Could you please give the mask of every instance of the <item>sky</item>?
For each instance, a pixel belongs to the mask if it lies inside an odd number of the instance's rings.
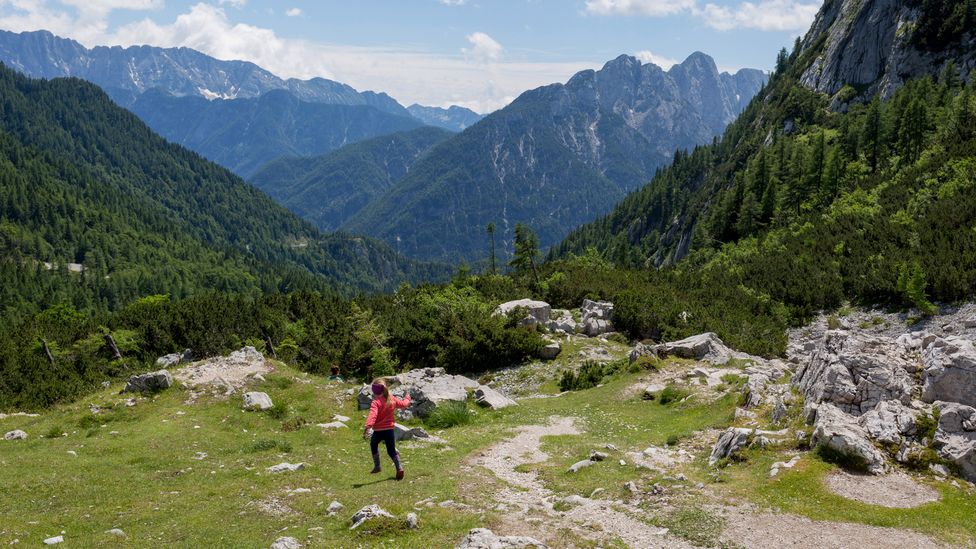
[[[281,77],[326,77],[360,89],[386,92],[405,105],[416,103],[443,107],[456,104],[484,113],[500,108],[524,91],[555,82],[564,82],[581,69],[595,69],[623,53],[667,68],[699,50],[712,56],[721,70],[733,71],[746,67],[770,70],[780,47],[788,47],[808,28],[821,4],[820,0],[209,0],[0,0],[0,28],[16,32],[44,29],[91,47],[99,45],[151,45],[163,47],[187,46],[217,58],[249,60]]]

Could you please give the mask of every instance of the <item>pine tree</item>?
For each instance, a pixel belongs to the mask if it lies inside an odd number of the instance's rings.
[[[539,281],[537,267],[537,260],[540,254],[539,249],[539,243],[536,234],[529,227],[517,222],[515,229],[514,253],[509,265],[513,267],[517,275],[524,276],[531,273],[537,285]]]
[[[862,148],[872,172],[876,171],[881,157],[883,144],[883,125],[881,113],[881,107],[879,99],[876,96],[869,105],[865,119],[862,134]]]
[[[492,276],[496,274],[496,263],[495,240],[495,234],[496,228],[494,223],[489,223],[486,228],[487,233],[490,237],[491,243],[490,266]]]

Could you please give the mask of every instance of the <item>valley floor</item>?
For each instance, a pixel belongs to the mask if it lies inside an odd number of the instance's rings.
[[[741,397],[742,379],[726,375],[717,383],[686,375],[701,364],[672,359],[651,370],[631,371],[625,366],[597,388],[558,394],[557,373],[592,357],[611,362],[625,357],[630,347],[612,340],[572,338],[557,360],[489,374],[481,382],[521,389],[518,406],[496,411],[479,409],[472,424],[431,432],[443,442],[400,442],[407,478],[395,483],[388,460],[384,473],[371,477],[367,444],[360,438],[364,415],[352,395],[359,386],[303,374],[281,363],[251,387],[268,393],[277,405],[271,412],[242,412],[239,393],[227,397],[175,388],[130,402],[117,386],[38,416],[0,416],[0,433],[20,428],[30,434],[26,441],[0,441],[0,545],[36,546],[49,537],[63,536],[63,547],[268,547],[280,536],[294,537],[307,547],[454,547],[472,528],[487,527],[499,535],[528,535],[555,547],[913,547],[972,546],[976,541],[976,491],[967,482],[913,473],[894,475],[888,501],[867,503],[852,498],[886,489],[877,483],[859,491],[861,477],[843,477],[838,467],[789,444],[747,451],[741,459],[717,468],[706,463],[720,429],[752,421],[735,413]],[[670,403],[643,399],[643,387],[663,381],[678,383],[686,395]],[[397,519],[373,520],[351,531],[351,515],[368,504],[377,504]],[[595,451],[606,457],[572,474],[566,470]],[[267,468],[283,462],[306,464],[303,470],[271,474]],[[324,429],[336,414],[351,417],[348,428]],[[770,477],[772,464],[800,458]],[[419,529],[406,527],[407,513],[417,514]],[[330,515],[334,500],[344,507]]]

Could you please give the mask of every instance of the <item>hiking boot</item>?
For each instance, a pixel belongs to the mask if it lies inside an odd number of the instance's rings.
[[[403,469],[399,469],[396,473],[396,480],[399,481],[403,479],[405,474]]]
[[[381,472],[381,468],[379,467],[374,467],[370,472],[370,474],[376,474]]]

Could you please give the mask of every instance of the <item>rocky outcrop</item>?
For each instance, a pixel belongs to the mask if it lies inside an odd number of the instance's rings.
[[[576,333],[578,329],[578,324],[570,311],[562,309],[551,310],[551,318],[546,327],[552,332],[559,333],[572,334]]]
[[[155,365],[162,369],[168,369],[176,366],[182,363],[193,361],[193,355],[191,349],[187,349],[180,353],[173,353],[157,358]]]
[[[267,472],[271,473],[292,472],[299,471],[305,469],[305,463],[299,463],[293,464],[291,463],[284,462],[277,465],[272,466],[267,468]]]
[[[709,465],[714,465],[721,459],[730,457],[735,455],[740,451],[748,446],[753,435],[753,430],[745,428],[731,428],[722,432],[719,437],[713,448],[708,461]]]
[[[613,303],[602,301],[592,301],[588,299],[584,299],[581,309],[582,319],[582,331],[585,335],[593,337],[614,331],[612,317],[614,308]]]
[[[241,389],[258,376],[272,372],[272,368],[261,352],[250,346],[246,346],[223,357],[215,357],[190,364],[174,372],[174,377],[188,387],[196,389],[213,389],[226,395],[230,395]]]
[[[295,538],[291,537],[280,537],[275,540],[270,547],[270,549],[300,549],[303,547],[299,541]]]
[[[482,385],[474,391],[475,402],[479,405],[493,409],[502,409],[507,407],[516,405],[515,401],[488,386]]]
[[[7,432],[4,436],[4,440],[8,441],[25,440],[28,438],[27,433],[21,430],[14,430]]]
[[[963,77],[976,67],[976,36],[971,32],[968,45],[960,44],[937,51],[923,51],[913,44],[912,37],[920,12],[906,0],[875,0],[868,2],[856,0],[835,0],[824,5],[802,43],[804,53],[816,48],[817,54],[801,76],[801,83],[811,89],[830,95],[835,94],[846,86],[856,89],[860,98],[869,98],[877,94],[886,99],[908,79],[925,75],[938,75],[948,58],[953,58]]]
[[[562,348],[560,342],[552,341],[543,346],[539,353],[539,358],[546,360],[552,360],[558,357],[561,352]]]
[[[816,416],[811,442],[816,446],[821,446],[849,460],[850,464],[863,469],[872,474],[884,474],[887,469],[887,461],[883,453],[875,447],[867,437],[866,431],[860,426],[855,418],[828,402],[823,402],[817,407]]]
[[[463,376],[447,374],[443,368],[423,368],[410,371],[385,379],[392,393],[400,395],[410,394],[411,405],[400,413],[402,418],[426,417],[442,403],[448,401],[465,402],[468,397],[468,391],[479,388],[479,383]],[[363,385],[356,398],[360,409],[368,409],[372,400],[372,394],[369,385]]]
[[[551,308],[549,304],[544,302],[528,299],[522,299],[503,303],[496,308],[495,314],[510,316],[512,312],[518,309],[523,309],[526,315],[519,321],[524,325],[534,325],[538,324],[547,325],[550,320]]]
[[[169,371],[163,370],[146,373],[130,377],[122,392],[149,392],[163,390],[173,385],[173,378]]]
[[[455,549],[524,549],[528,548],[541,549],[548,549],[546,545],[533,538],[525,536],[500,536],[496,535],[490,530],[482,528],[477,528],[471,530],[455,547]]]
[[[930,402],[941,401],[956,402],[970,406],[976,406],[976,345],[971,341],[957,337],[933,338],[922,353],[923,371],[922,401]]]
[[[976,408],[956,403],[936,402],[935,406],[940,412],[939,422],[933,442],[933,446],[942,458],[956,465],[965,477],[971,481],[976,482]]]
[[[257,410],[262,411],[267,410],[273,407],[273,402],[268,394],[261,392],[248,392],[243,395],[243,408],[247,410]]]
[[[650,356],[660,358],[665,358],[670,356],[703,361],[718,365],[726,363],[733,358],[752,359],[757,359],[747,354],[734,351],[725,345],[715,333],[708,332],[689,337],[679,341],[648,345],[644,344],[638,344],[629,356],[632,363],[641,356]]]
[[[914,383],[909,373],[915,365],[902,354],[892,339],[841,330],[827,331],[820,346],[809,360],[798,368],[793,382],[811,403],[830,402],[845,412],[858,416],[874,408],[880,401],[895,400],[907,405],[911,402]]]
[[[896,401],[884,401],[877,404],[875,408],[867,412],[858,418],[858,423],[872,439],[884,444],[899,446],[916,436],[916,411]]]

